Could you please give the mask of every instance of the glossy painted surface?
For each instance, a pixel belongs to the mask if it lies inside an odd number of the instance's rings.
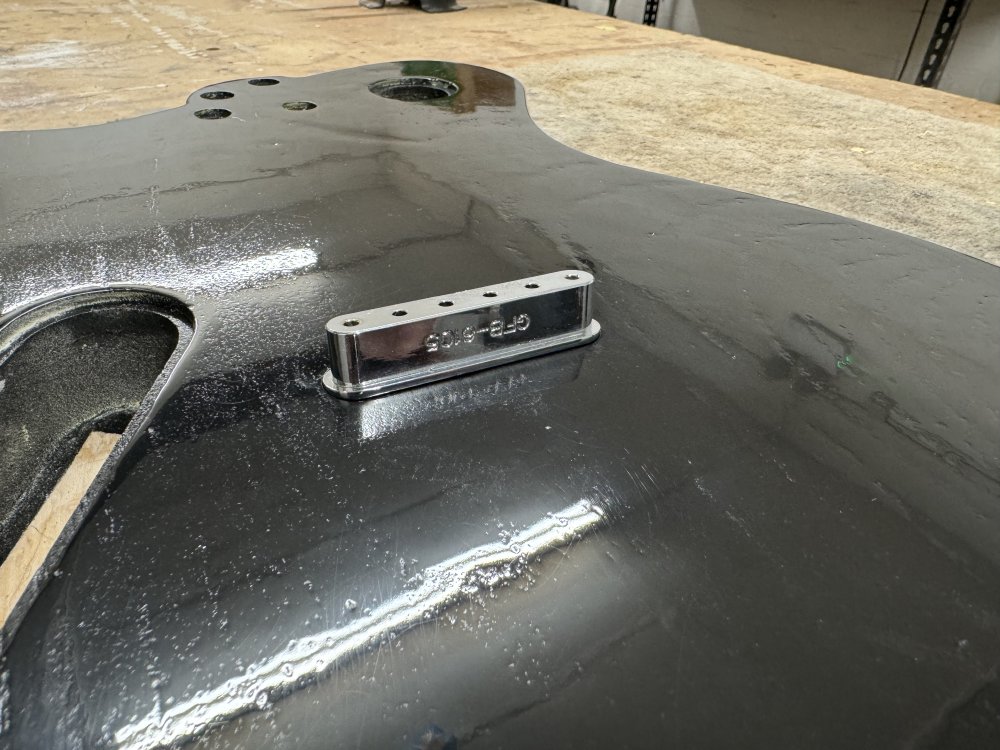
[[[28,613],[6,653],[5,743],[17,748],[162,747],[191,738],[203,748],[411,747],[427,731],[455,735],[461,748],[990,746],[1000,652],[1000,502],[998,498],[998,269],[930,244],[811,210],[603,163],[552,142],[531,123],[520,87],[499,72],[442,63],[398,63],[260,85],[240,81],[211,88],[235,95],[125,122],[75,130],[0,134],[4,314],[81,288],[154,287],[184,301],[194,311],[195,334],[130,443],[102,504],[70,545],[59,571]],[[594,272],[594,313],[605,332],[594,345],[364,402],[340,402],[321,389],[326,322],[332,315],[570,267]],[[398,102],[369,92],[373,81],[432,74],[459,84],[457,96]],[[222,120],[195,117],[207,104],[233,113]]]

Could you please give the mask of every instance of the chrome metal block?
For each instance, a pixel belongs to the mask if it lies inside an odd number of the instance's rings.
[[[566,270],[441,296],[339,316],[326,323],[331,366],[322,379],[325,386],[337,396],[348,399],[362,399],[594,341],[601,327],[591,316],[591,290],[594,278],[588,271]]]

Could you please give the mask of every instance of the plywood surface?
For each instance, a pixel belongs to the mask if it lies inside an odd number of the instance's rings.
[[[490,66],[514,75],[526,85],[532,117],[557,140],[609,160],[812,206],[914,235],[1000,263],[1000,106],[946,94],[525,0],[469,0],[467,12],[431,15],[409,8],[363,9],[349,0],[333,3],[314,0],[121,0],[105,4],[66,0],[7,4],[0,27],[0,129],[29,129],[94,124],[179,105],[193,89],[223,80],[267,74],[296,76],[393,59],[447,59]]]

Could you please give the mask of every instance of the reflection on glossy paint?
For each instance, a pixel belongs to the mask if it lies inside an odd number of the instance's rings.
[[[130,750],[151,750],[173,746],[248,711],[265,708],[272,702],[309,683],[340,664],[424,622],[432,621],[445,609],[467,599],[479,591],[507,584],[525,573],[530,559],[564,546],[602,525],[607,515],[602,506],[583,499],[513,535],[507,542],[483,545],[428,568],[411,580],[412,587],[347,625],[291,642],[277,654],[249,667],[244,675],[237,676],[214,688],[199,693],[164,712],[153,710],[145,717],[116,731],[116,746]]]
[[[254,287],[308,270],[318,263],[318,252],[309,247],[288,247],[261,254],[236,257],[213,255],[201,259],[178,255],[166,255],[158,259],[155,267],[116,266],[100,256],[74,258],[72,278],[86,279],[85,287],[66,286],[66,276],[50,277],[35,275],[22,279],[13,279],[3,292],[11,297],[0,301],[4,307],[0,314],[49,298],[56,294],[65,295],[84,288],[107,287],[127,283],[131,286],[156,287],[209,294],[229,293]]]
[[[573,382],[579,377],[583,358],[580,351],[566,351],[557,358],[545,358],[543,362],[524,361],[515,369],[500,369],[471,374],[460,378],[364,401],[356,402],[338,412],[338,419],[349,431],[351,436],[364,441],[384,438],[394,433],[465,414],[499,408],[531,409],[542,399],[544,392],[557,386]]]
[[[314,249],[303,247],[281,249],[274,252],[232,260],[222,261],[215,267],[200,266],[197,270],[198,277],[207,285],[218,291],[227,291],[252,286],[308,269],[318,262],[318,254]],[[188,269],[179,269],[172,273],[168,273],[164,285],[171,286],[177,273],[185,274]],[[191,279],[184,278],[188,285],[192,283]]]
[[[165,258],[158,267],[147,272],[148,283],[169,288],[199,288],[207,292],[230,292],[252,287],[308,269],[318,262],[318,253],[309,247],[289,247],[262,254],[235,258],[217,257],[198,263],[192,263],[178,256]]]

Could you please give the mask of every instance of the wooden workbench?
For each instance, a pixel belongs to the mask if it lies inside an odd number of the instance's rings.
[[[904,84],[872,78],[526,0],[470,0],[465,12],[430,15],[411,8],[363,9],[350,0],[124,0],[98,6],[81,0],[9,4],[0,25],[0,129],[30,129],[93,124],[180,105],[192,89],[223,80],[267,74],[298,76],[393,59],[448,59],[490,66],[517,76],[527,87],[529,106],[537,122],[559,141],[610,160],[812,206],[900,230],[1000,264],[1000,110],[998,106]]]

